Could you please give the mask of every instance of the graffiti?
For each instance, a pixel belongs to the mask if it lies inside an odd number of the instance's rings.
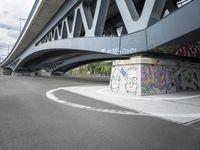
[[[112,72],[112,74],[110,82],[110,87],[112,91],[116,92],[121,91],[125,91],[127,93],[136,95],[137,94],[138,84],[138,79],[137,75],[138,73],[138,69],[135,67],[115,67]]]
[[[101,49],[100,51],[103,53],[108,53],[115,54],[119,54],[119,48],[114,48],[110,49]]]
[[[138,77],[137,75],[138,69],[134,67],[131,67],[127,69],[127,75],[125,79],[125,89],[127,93],[136,95],[137,94],[138,82]]]
[[[142,84],[141,82],[142,90],[142,95],[155,94],[159,93],[160,94],[170,93],[178,91],[193,90],[200,90],[200,68],[181,67],[177,69],[177,67],[173,67],[158,65],[147,65],[142,67],[141,72],[141,78]]]
[[[122,67],[120,71],[123,76],[123,77],[127,77],[128,73],[125,69],[125,68]]]
[[[105,49],[104,48],[100,50],[102,53],[107,53],[116,54],[120,54],[118,53],[123,54],[127,54],[136,53],[137,51],[137,49],[135,48],[129,48],[131,49],[125,48],[119,49],[119,48]]]
[[[136,95],[137,93],[137,89],[138,85],[137,81],[138,82],[136,77],[131,77],[133,78],[128,78],[126,79],[125,88],[127,93],[130,93]]]
[[[110,81],[110,87],[113,92],[118,92],[119,91],[121,78],[119,74],[117,73],[119,72],[117,68],[114,68],[112,74]]]
[[[198,69],[188,68],[184,68],[182,67],[180,68],[176,71],[174,73],[174,77],[177,83],[177,89],[178,91],[191,90],[200,90],[200,68]]]
[[[164,60],[160,59],[161,63],[157,64],[146,64],[148,63],[137,65],[132,65],[134,64],[128,65],[117,65],[113,68],[110,85],[112,91],[126,93],[134,95],[145,95],[162,94],[173,93],[188,90],[200,90],[200,65],[198,64],[186,62],[186,63],[181,62],[177,61],[178,62],[171,63],[171,60]]]
[[[200,58],[200,42],[195,43],[191,44],[190,45],[179,48],[177,47],[173,47],[159,48],[152,50],[155,52],[170,54],[181,56],[188,57]]]
[[[168,93],[168,91],[170,91],[174,90],[175,86],[175,82],[173,80],[170,76],[171,73],[172,75],[173,69],[164,67],[165,66],[159,65],[144,65],[141,70],[141,81],[142,91],[141,91],[143,95],[152,94],[152,93],[155,94],[159,92],[160,93]]]
[[[137,52],[137,48],[122,48],[120,51],[121,54],[127,54],[136,53]]]
[[[191,57],[200,58],[200,42],[198,43],[192,44],[188,46],[177,49],[175,52],[176,55],[183,56]]]

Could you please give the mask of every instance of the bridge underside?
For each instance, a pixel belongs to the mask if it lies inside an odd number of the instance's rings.
[[[113,60],[123,59],[127,59],[130,57],[124,56],[120,56],[95,52],[83,51],[85,52],[78,50],[66,50],[56,49],[54,50],[46,50],[39,53],[32,54],[30,57],[28,57],[21,62],[21,64],[17,67],[16,72],[34,72],[34,71],[43,69],[50,73],[59,72],[65,72],[69,70],[70,69],[86,64],[98,61]]]
[[[200,14],[200,2],[195,0],[180,8],[173,4],[179,1],[170,0],[154,1],[151,3],[155,2],[151,10],[149,1],[139,0],[134,2],[136,10],[130,10],[126,13],[132,13],[132,16],[125,15],[122,9],[127,9],[128,4],[123,1],[115,0],[105,2],[101,0],[95,1],[77,1],[75,9],[70,10],[70,1],[65,3],[58,12],[43,31],[39,37],[33,43],[29,48],[7,67],[11,68],[15,71],[32,71],[40,69],[45,69],[50,72],[59,71],[66,71],[71,68],[90,62],[113,59],[129,58],[137,54],[169,57],[174,56],[187,57],[195,61],[199,61],[199,59],[193,59],[200,57],[200,47],[198,41],[200,41],[200,20],[198,14]],[[63,14],[68,15],[63,19]],[[169,15],[165,15],[166,11],[168,11]],[[92,18],[88,17],[91,12]],[[130,5],[134,6],[132,2]]]

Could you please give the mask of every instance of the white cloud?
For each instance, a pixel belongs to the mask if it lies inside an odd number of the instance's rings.
[[[35,0],[4,0],[4,1],[0,3],[0,55],[2,54],[7,55],[7,46],[5,45],[11,45],[10,48],[13,46],[16,41],[19,34],[19,18],[25,18],[27,19],[32,7]],[[22,20],[22,27],[25,23],[24,20],[23,22]],[[4,44],[5,46],[5,47],[3,46]]]

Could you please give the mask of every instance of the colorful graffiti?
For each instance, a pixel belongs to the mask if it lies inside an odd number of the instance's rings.
[[[200,68],[181,67],[177,69],[177,67],[173,67],[158,65],[144,65],[141,70],[142,75],[141,76],[141,85],[142,89],[141,93],[142,95],[157,94],[164,94],[188,90],[200,90]]]
[[[156,52],[170,54],[174,55],[187,57],[200,58],[200,42],[195,43],[191,44],[190,45],[179,48],[177,47],[161,48],[155,49],[152,51]]]
[[[117,65],[113,68],[110,85],[111,90],[117,92],[124,92],[129,94],[138,95],[143,95],[164,94],[178,92],[188,90],[200,90],[200,64],[196,64],[187,62],[173,61],[173,63],[172,64],[172,60],[160,59],[159,64],[148,64],[148,63],[136,65]]]
[[[192,44],[188,46],[180,48],[175,51],[175,55],[184,56],[189,57],[200,58],[200,42],[194,44]]]
[[[155,94],[162,93],[162,94],[174,91],[175,90],[175,86],[176,84],[172,78],[171,73],[172,75],[173,69],[174,68],[167,68],[161,65],[143,65],[141,71],[141,85],[142,89],[141,93],[142,95]]]
[[[186,68],[182,67],[180,68],[175,71],[173,76],[176,81],[177,85],[177,91],[194,90],[200,90],[200,68],[198,69],[190,68]]]

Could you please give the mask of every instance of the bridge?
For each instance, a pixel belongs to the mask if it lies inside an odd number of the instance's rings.
[[[34,5],[23,30],[9,55],[1,64],[2,67],[13,72],[33,72],[44,69],[52,74],[58,72],[65,72],[72,68],[85,64],[102,60],[114,60],[110,84],[110,88],[114,91],[119,92],[123,92],[135,95],[144,95],[177,92],[187,90],[200,90],[200,67],[199,63],[200,57],[200,21],[199,17],[200,11],[200,0],[95,0],[36,0]]]

